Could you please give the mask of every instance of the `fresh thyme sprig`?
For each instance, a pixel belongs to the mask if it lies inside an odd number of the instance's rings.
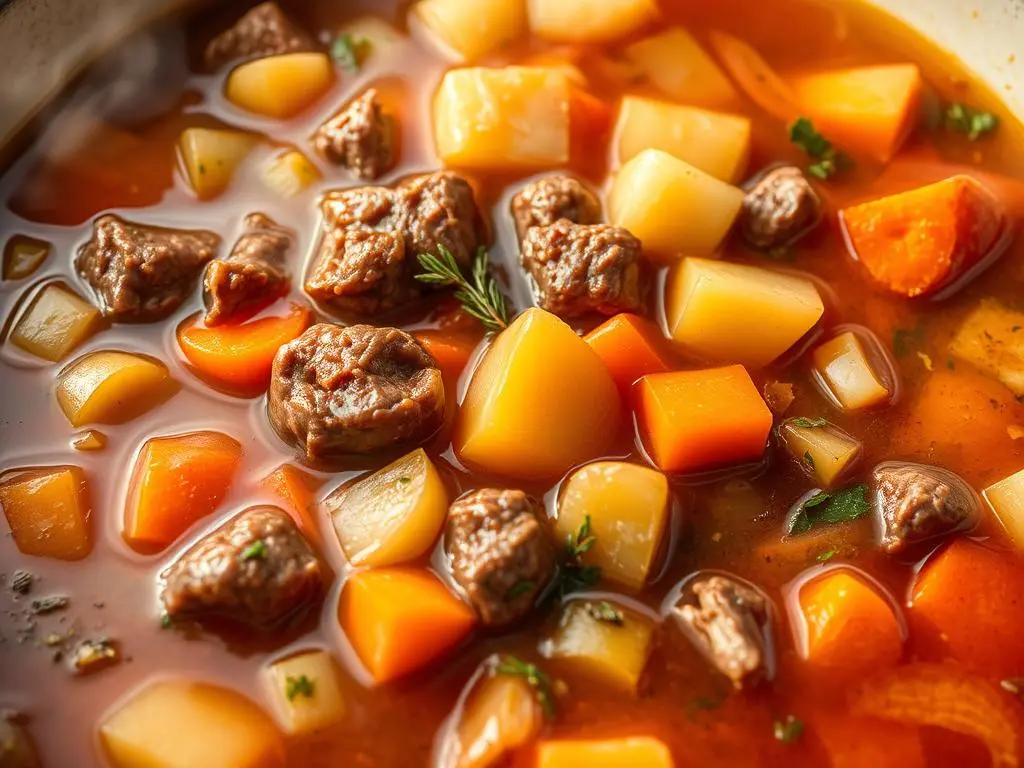
[[[504,656],[494,670],[500,674],[515,676],[523,678],[532,690],[547,719],[552,720],[556,716],[557,712],[553,682],[550,677],[537,666],[523,661],[513,656]]]
[[[581,524],[571,533],[566,536],[566,543],[565,562],[562,566],[559,588],[563,596],[573,592],[591,589],[599,582],[601,575],[601,566],[583,564],[581,559],[596,543],[596,535],[592,533],[590,515],[586,514]]]
[[[472,264],[472,281],[465,277],[451,252],[443,246],[438,245],[438,254],[420,254],[417,258],[424,272],[414,276],[421,282],[439,286],[456,286],[455,298],[461,303],[466,313],[480,321],[488,331],[501,331],[508,327],[508,307],[507,302],[498,285],[488,272],[488,253],[484,247],[479,248]]]

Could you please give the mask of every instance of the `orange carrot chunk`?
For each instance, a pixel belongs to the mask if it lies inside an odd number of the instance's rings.
[[[138,551],[152,553],[164,549],[176,540],[194,523],[212,513],[227,493],[242,455],[241,444],[223,433],[204,431],[150,439],[144,445],[136,461],[129,488],[123,536],[127,543]]]
[[[536,768],[574,768],[585,766],[589,768],[625,768],[629,767],[644,768],[673,768],[674,763],[668,747],[658,739],[647,736],[630,737],[601,740],[552,740],[539,742],[537,749]]]
[[[812,719],[813,726],[831,760],[829,768],[926,768],[926,760],[919,727],[890,722],[874,717],[854,717],[845,712],[840,713],[828,712],[819,714]]]
[[[743,366],[737,365],[710,370],[670,372],[644,376],[639,383],[639,422],[646,445],[656,465],[664,471],[687,472],[711,468],[730,463],[759,460],[763,453],[772,424],[772,414]]]
[[[264,391],[269,383],[274,356],[280,347],[301,335],[311,323],[312,315],[308,308],[292,305],[289,315],[258,318],[238,325],[207,328],[198,323],[197,317],[189,318],[178,328],[177,339],[182,352],[196,374],[215,387],[240,396],[254,396]]]
[[[435,361],[445,377],[446,382],[456,383],[475,351],[478,341],[465,335],[450,333],[440,330],[422,330],[413,332],[414,336]]]
[[[603,156],[606,140],[610,134],[615,116],[615,111],[608,102],[577,86],[573,86],[570,90],[569,106],[570,126],[570,150],[572,159],[585,161],[592,158],[596,155]]]
[[[623,313],[611,318],[587,334],[584,339],[604,362],[623,396],[628,397],[633,384],[642,377],[649,374],[667,372],[669,367],[657,345],[658,329],[649,322],[633,314]]]
[[[339,602],[339,621],[354,650],[376,683],[383,683],[400,677],[424,667],[456,646],[469,635],[476,623],[476,615],[468,606],[452,594],[436,576],[426,571],[403,568],[382,568],[356,573],[347,581]]]
[[[951,284],[988,256],[999,243],[1003,235],[1005,215],[998,199],[976,180],[966,175],[957,175],[934,184],[841,210],[840,219],[853,254],[880,285],[901,296],[912,297],[929,295]]]
[[[282,464],[262,480],[263,488],[278,497],[284,509],[308,539],[320,543],[321,539],[316,519],[314,515],[314,493],[322,483],[318,478],[289,464]]]

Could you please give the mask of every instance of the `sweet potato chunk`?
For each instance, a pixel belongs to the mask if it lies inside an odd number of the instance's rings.
[[[92,547],[90,524],[91,509],[85,475],[80,468],[72,466],[17,469],[0,475],[0,504],[6,517],[16,546],[24,554],[68,560],[78,560],[88,555]]]

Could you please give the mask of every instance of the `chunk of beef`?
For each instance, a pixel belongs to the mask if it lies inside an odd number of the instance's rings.
[[[319,559],[289,516],[277,507],[262,506],[246,510],[210,533],[189,549],[161,575],[164,583],[160,597],[169,620],[223,618],[262,629],[273,629],[305,615],[319,600],[324,588],[324,573]]]
[[[349,103],[338,113],[320,126],[314,136],[314,147],[328,161],[348,169],[355,177],[366,180],[374,180],[392,168],[396,158],[395,146],[396,130],[393,116],[384,114],[375,89],[371,88]]]
[[[476,609],[486,626],[504,626],[521,618],[530,611],[538,595],[553,577],[556,567],[556,552],[543,520],[545,511],[537,500],[518,490],[483,489],[456,500],[449,509],[446,533],[446,546],[454,578]]]
[[[557,175],[533,181],[514,196],[511,206],[519,241],[524,239],[529,229],[538,226],[550,226],[562,218],[582,225],[598,224],[601,220],[601,207],[597,197],[578,180],[569,176]]]
[[[206,67],[212,71],[233,60],[258,58],[281,54],[316,50],[313,42],[307,34],[291,22],[275,2],[269,1],[255,6],[245,14],[232,26],[211,40],[205,49],[204,60]]]
[[[696,604],[686,603],[675,608],[675,613],[689,639],[717,669],[731,680],[736,688],[741,688],[768,676],[771,662],[768,658],[770,631],[768,601],[759,591],[740,581],[718,575],[695,579],[691,588]]]
[[[445,396],[441,373],[433,360],[412,336],[398,329],[357,325],[346,327],[319,323],[279,350],[274,361],[268,401],[269,418],[280,436],[301,450],[310,463],[377,451],[395,446],[419,444],[432,437],[444,420]]]
[[[604,225],[578,225],[563,219],[550,226],[537,226],[529,229],[521,247],[521,263],[536,283],[539,306],[563,318],[578,317],[593,312],[609,315],[635,311],[641,307],[642,294],[641,277],[641,242],[625,229]]]
[[[94,289],[105,315],[118,322],[148,322],[164,319],[176,310],[193,290],[198,277],[205,264],[213,258],[220,243],[219,236],[207,231],[170,229],[128,222],[113,215],[104,215],[94,222],[92,239],[79,249],[75,262],[76,270]]]
[[[0,714],[0,767],[5,768],[40,768],[41,764],[35,747],[28,733],[28,718],[21,714],[10,710],[2,710]]]
[[[876,512],[880,525],[882,547],[891,554],[900,553],[915,544],[973,526],[977,521],[981,506],[977,495],[963,479],[951,472],[934,466],[897,462],[886,462],[875,468],[871,475],[876,495]]]
[[[207,265],[204,282],[205,323],[211,326],[219,324],[239,315],[251,315],[288,293],[290,278],[286,266],[286,257],[295,240],[291,231],[278,225],[270,218],[260,213],[246,215],[244,224],[245,230],[226,258],[214,260]]]
[[[811,184],[798,167],[784,166],[770,170],[761,177],[745,195],[739,219],[740,232],[746,241],[756,249],[769,250],[791,244],[811,230],[821,219],[822,203]]]
[[[322,203],[324,223],[318,251],[305,284],[306,292],[316,300],[340,310],[363,316],[396,308],[421,296],[429,287],[413,278],[420,270],[416,257],[423,253],[437,253],[440,247],[446,248],[462,266],[468,266],[483,238],[481,219],[469,183],[449,171],[411,178],[394,188],[364,187],[329,193]]]

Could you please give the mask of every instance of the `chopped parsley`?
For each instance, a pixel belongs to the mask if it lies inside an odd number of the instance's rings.
[[[830,141],[817,131],[809,117],[799,117],[789,128],[789,138],[791,142],[802,149],[812,158],[817,161],[808,166],[807,170],[812,175],[823,180],[828,179],[840,170],[840,166],[847,161],[832,145]]]
[[[591,533],[591,516],[588,514],[584,516],[584,521],[579,525],[575,531],[567,536],[567,542],[568,558],[577,560],[592,548],[596,542],[596,536]]]
[[[806,464],[807,464],[810,469],[815,469],[815,463],[812,455],[809,450],[805,452],[803,459]]]
[[[566,547],[566,562],[561,569],[560,590],[562,595],[594,587],[600,579],[601,573],[600,567],[595,565],[584,565],[580,558],[596,544],[596,537],[591,530],[591,519],[589,514],[584,516],[584,521],[571,533],[567,536]]]
[[[792,743],[798,741],[802,735],[804,730],[804,723],[799,719],[792,715],[788,715],[784,720],[775,720],[773,725],[775,738],[784,743]]]
[[[590,616],[596,620],[612,624],[616,626],[622,626],[624,623],[624,614],[610,603],[606,601],[598,602],[587,602],[586,609]]]
[[[816,559],[817,561],[822,563],[827,562],[833,558],[838,552],[833,548],[818,555]]]
[[[866,497],[867,485],[859,484],[841,489],[832,493],[821,491],[802,502],[789,522],[787,533],[791,535],[803,534],[820,524],[833,524],[854,521],[868,514],[872,508]]]
[[[342,33],[333,40],[330,51],[332,57],[339,65],[352,74],[358,73],[372,49],[372,43],[369,38],[359,35],[355,35],[348,33]]]
[[[547,719],[552,721],[557,713],[553,684],[551,678],[537,666],[523,661],[513,656],[504,656],[495,668],[497,673],[523,678],[532,690]]]
[[[397,483],[401,485],[406,485],[411,483],[411,478],[407,476],[401,476],[397,478]]]
[[[268,552],[268,548],[263,540],[257,539],[243,549],[240,556],[243,561],[247,561],[255,559],[264,559]]]
[[[790,420],[789,423],[794,426],[804,428],[819,428],[828,426],[831,423],[826,419],[821,417],[815,418],[797,417]]]
[[[898,357],[904,357],[920,345],[924,339],[925,329],[919,326],[913,329],[895,329],[893,336],[893,352]]]
[[[980,111],[956,101],[948,106],[945,113],[945,125],[950,130],[965,134],[970,141],[975,141],[985,134],[992,132],[997,128],[999,120],[997,116],[991,113]]]
[[[172,625],[172,619],[168,613],[162,613],[160,617],[160,624],[162,629],[169,629]]]
[[[293,700],[300,695],[310,698],[313,696],[315,687],[314,682],[304,674],[297,677],[287,676],[285,682],[285,694],[289,701]]]
[[[527,580],[519,580],[505,593],[505,600],[510,601],[514,600],[522,596],[530,593],[536,586],[535,582]]]

